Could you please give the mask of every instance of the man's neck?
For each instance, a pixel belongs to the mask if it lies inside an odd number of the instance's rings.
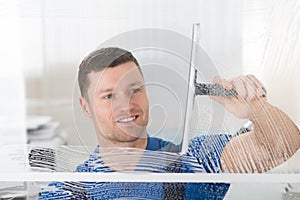
[[[115,148],[113,147],[120,148],[132,148],[143,149],[145,150],[147,146],[148,140],[147,134],[146,136],[138,138],[137,140],[128,142],[123,142],[113,141],[101,138],[100,140],[99,138],[99,144],[101,148]]]
[[[99,142],[100,144],[99,155],[106,166],[117,172],[127,172],[134,171],[142,156],[143,155],[148,143],[148,138],[146,137],[142,137],[144,138],[140,138],[134,142],[127,142],[129,143],[123,142],[113,143],[110,141],[107,143]]]

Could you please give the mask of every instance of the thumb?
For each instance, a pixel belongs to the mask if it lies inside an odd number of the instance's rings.
[[[225,100],[226,102],[225,97],[219,96],[209,96],[209,98],[213,100],[222,105],[225,105]]]

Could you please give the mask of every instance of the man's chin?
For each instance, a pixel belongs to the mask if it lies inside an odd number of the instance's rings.
[[[114,135],[116,136],[115,140],[119,142],[134,142],[138,140],[143,138],[147,138],[147,134],[144,132],[140,133],[142,132],[132,132],[134,131],[128,132],[130,131],[126,132],[122,131],[122,132]]]
[[[146,138],[147,136],[148,135],[139,133],[135,134],[133,133],[127,134],[127,133],[123,133],[123,137],[125,141],[126,139],[129,140],[133,140],[134,141],[142,138]]]

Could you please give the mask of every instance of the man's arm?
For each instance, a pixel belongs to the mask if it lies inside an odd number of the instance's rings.
[[[230,89],[235,88],[239,94],[237,97],[211,97],[211,98],[224,105],[227,110],[232,113],[241,118],[247,118],[253,122],[254,126],[253,131],[234,138],[226,145],[222,153],[221,159],[223,172],[233,172],[237,173],[241,172],[263,172],[271,169],[281,164],[293,155],[300,147],[300,133],[298,128],[284,112],[276,107],[268,103],[260,82],[252,75],[238,77],[230,81],[220,80],[215,80],[215,82],[222,84],[225,88]]]

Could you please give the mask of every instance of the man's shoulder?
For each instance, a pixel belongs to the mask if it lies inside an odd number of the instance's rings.
[[[206,148],[212,144],[217,145],[220,147],[224,147],[226,144],[233,136],[228,134],[203,134],[198,136],[197,136],[192,139],[191,140],[189,144],[189,148],[195,148],[193,149],[202,148]],[[160,138],[152,137],[148,137],[148,141],[147,145],[146,150],[155,151],[160,151],[177,153],[181,152],[180,145],[174,143]]]
[[[180,152],[180,145],[177,145],[169,141],[164,140],[164,139],[153,137],[148,137],[148,141],[147,143],[146,150],[154,151],[158,151],[171,152],[176,153]]]
[[[204,151],[202,150],[209,151],[222,151],[225,146],[233,137],[232,135],[226,134],[204,134],[195,137],[190,141],[188,151]]]
[[[220,160],[222,152],[225,146],[230,140],[233,136],[232,135],[224,134],[211,134],[213,135],[208,134],[206,135],[201,135],[194,138],[193,138],[189,144],[188,150],[186,153],[187,156],[191,156],[197,159],[199,163],[199,164],[203,165],[204,169],[208,172],[218,173],[221,172],[221,165]]]
[[[190,141],[190,145],[193,144],[208,145],[214,144],[218,143],[225,144],[230,141],[233,137],[232,135],[228,134],[202,134],[200,135],[195,137]]]
[[[94,151],[84,163],[80,164],[77,166],[75,171],[78,172],[111,172],[112,170],[103,163],[103,161],[99,155],[99,145],[97,145]]]

